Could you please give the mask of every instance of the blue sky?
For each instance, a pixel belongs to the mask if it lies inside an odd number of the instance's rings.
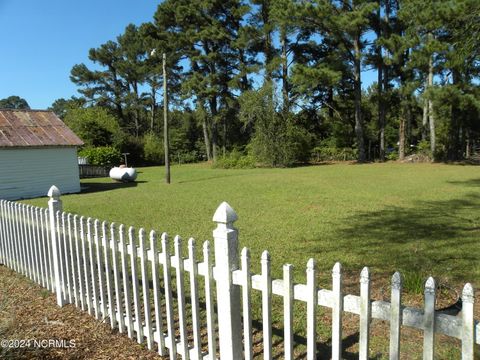
[[[48,108],[56,98],[67,98],[78,94],[75,86],[68,78],[73,65],[84,62],[88,63],[88,50],[117,37],[129,23],[139,24],[151,20],[159,2],[150,0],[84,0],[80,1],[58,0],[0,0],[0,43],[2,47],[0,58],[0,99],[13,95],[24,97],[33,109]]]
[[[90,65],[88,58],[89,49],[116,38],[129,23],[140,24],[151,20],[159,2],[151,0],[84,0],[80,1],[58,0],[0,0],[0,43],[2,47],[0,58],[0,99],[13,95],[26,99],[32,109],[46,109],[58,98],[69,98],[77,94],[76,87],[69,79],[70,71],[74,64],[83,63]],[[375,72],[363,73],[363,86],[365,87],[375,81]]]

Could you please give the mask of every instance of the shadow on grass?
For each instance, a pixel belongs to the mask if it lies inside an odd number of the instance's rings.
[[[477,281],[479,273],[478,261],[480,226],[480,218],[478,211],[480,204],[480,193],[470,193],[461,198],[444,201],[418,201],[411,207],[389,207],[379,211],[369,211],[358,213],[349,217],[338,230],[335,242],[327,242],[317,238],[307,242],[305,251],[321,255],[327,253],[329,257],[341,262],[349,269],[359,273],[363,266],[370,266],[375,273],[392,275],[393,271],[407,272],[416,272],[426,277],[430,275],[447,281],[460,283]]]
[[[449,184],[459,185],[469,187],[480,187],[480,179],[468,179],[470,180],[462,181],[448,181]]]
[[[81,193],[91,193],[108,191],[126,188],[133,188],[138,186],[138,184],[145,183],[147,181],[137,181],[133,182],[89,182],[81,184]]]
[[[218,169],[221,170],[227,170],[232,171],[232,172],[228,174],[224,174],[215,176],[211,176],[202,178],[194,179],[190,180],[178,181],[178,184],[182,184],[200,182],[214,180],[224,178],[234,177],[245,176],[250,176],[253,174],[249,173],[237,173],[237,171],[245,170],[247,169]]]

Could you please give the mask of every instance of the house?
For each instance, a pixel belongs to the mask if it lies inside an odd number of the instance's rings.
[[[80,184],[77,157],[77,147],[84,144],[52,111],[0,109],[0,199],[14,200],[15,199],[45,196],[51,185],[55,185],[64,193],[74,193],[80,191]]]

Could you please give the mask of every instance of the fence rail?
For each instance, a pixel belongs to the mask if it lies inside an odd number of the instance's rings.
[[[480,344],[480,326],[473,318],[474,293],[471,284],[466,284],[463,290],[461,315],[455,316],[435,312],[436,283],[432,277],[425,284],[425,301],[423,309],[404,307],[401,302],[402,282],[400,273],[393,274],[391,286],[391,301],[372,301],[369,268],[364,268],[359,276],[360,296],[343,293],[341,264],[337,263],[332,270],[332,289],[319,289],[317,285],[317,267],[314,259],[309,260],[306,267],[306,284],[294,284],[292,264],[283,265],[283,279],[272,279],[269,253],[265,250],[261,257],[261,274],[252,274],[250,251],[246,248],[238,253],[238,234],[233,225],[238,216],[226,202],[221,204],[212,219],[218,224],[213,232],[214,252],[207,241],[202,244],[202,259],[198,259],[195,239],[188,239],[187,249],[183,249],[183,241],[178,235],[173,239],[173,252],[168,235],[127,227],[63,212],[59,190],[52,186],[49,192],[49,208],[45,209],[4,200],[0,201],[0,262],[57,294],[58,306],[71,303],[98,319],[108,319],[112,327],[163,355],[188,359],[253,359],[252,293],[257,290],[261,296],[263,347],[263,359],[273,358],[272,329],[272,299],[275,295],[283,300],[283,356],[287,359],[294,359],[294,342],[293,311],[295,301],[306,303],[307,333],[306,355],[308,359],[317,359],[317,314],[319,306],[329,308],[332,314],[332,359],[342,359],[342,314],[348,312],[359,316],[359,359],[369,359],[370,324],[372,318],[390,322],[390,359],[400,359],[401,327],[411,327],[423,331],[423,359],[434,359],[434,339],[438,333],[462,340],[462,359],[473,359],[475,344]]]
[[[109,175],[110,168],[105,166],[93,165],[84,164],[80,164],[78,165],[79,169],[79,177],[82,178],[108,177]]]

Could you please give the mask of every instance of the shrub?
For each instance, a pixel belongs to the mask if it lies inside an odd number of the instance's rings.
[[[291,115],[282,113],[277,110],[278,104],[272,95],[273,89],[272,84],[268,84],[256,91],[247,91],[239,98],[240,106],[239,118],[245,127],[253,124],[254,132],[250,145],[256,160],[264,165],[274,167],[281,167],[290,166],[297,162],[308,160],[309,152],[308,150],[310,137],[308,133],[294,122]]]
[[[429,158],[432,158],[432,153],[430,147],[430,142],[426,140],[421,140],[417,145],[417,153],[420,155],[422,155]]]
[[[237,169],[244,168],[255,168],[255,158],[251,155],[245,155],[235,149],[229,153],[224,156],[219,157],[213,165],[214,168],[218,168],[231,169],[233,168]]]
[[[121,160],[121,154],[119,150],[113,147],[109,146],[102,147],[86,147],[79,151],[79,156],[82,157],[87,158],[89,164],[94,165],[109,166],[113,166],[118,164]]]
[[[156,164],[164,164],[164,158],[165,156],[163,143],[160,138],[152,133],[150,133],[144,136],[144,145],[143,149],[144,155],[144,159],[149,162]]]
[[[198,162],[201,158],[198,151],[194,150],[190,151],[179,151],[171,155],[171,160],[180,164],[189,163],[193,163]]]
[[[313,149],[311,153],[312,159],[317,162],[326,161],[349,161],[357,159],[357,149],[346,147],[340,148],[333,146],[318,146]]]
[[[392,151],[390,152],[386,155],[386,159],[390,161],[394,161],[398,160],[399,156],[398,157],[398,152],[396,151]]]

